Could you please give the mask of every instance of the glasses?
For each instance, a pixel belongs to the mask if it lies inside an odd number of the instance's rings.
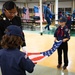
[[[10,15],[17,15],[17,12],[13,12],[6,10],[6,12]]]

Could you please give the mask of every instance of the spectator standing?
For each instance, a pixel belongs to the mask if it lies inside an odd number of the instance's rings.
[[[44,29],[47,29],[49,32],[50,28],[49,26],[51,25],[51,19],[50,18],[52,14],[53,16],[53,14],[50,9],[51,8],[51,4],[47,4],[47,6],[44,11],[45,18],[47,22],[47,24]]]
[[[72,22],[71,21],[71,17],[69,13],[67,13],[66,16],[67,20],[66,24],[69,29],[70,30],[71,30],[71,26]]]

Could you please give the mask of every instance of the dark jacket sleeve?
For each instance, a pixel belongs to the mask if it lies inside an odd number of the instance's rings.
[[[30,72],[28,73],[32,73],[34,70],[34,68],[35,64],[28,58],[26,59],[23,57],[20,62],[20,67],[24,70]]]
[[[47,8],[47,13],[53,15],[53,14],[49,8]]]
[[[23,46],[21,47],[26,46],[26,44],[24,32],[23,33],[24,41],[22,45]]]
[[[0,16],[0,39],[1,41],[3,34],[4,36],[4,26],[2,22],[3,22],[3,18],[1,14]]]
[[[70,33],[69,29],[67,29],[66,34],[67,37],[66,38],[70,39]]]

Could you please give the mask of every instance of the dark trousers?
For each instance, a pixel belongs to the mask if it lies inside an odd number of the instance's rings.
[[[60,64],[62,64],[62,50],[63,52],[64,64],[64,66],[68,66],[68,43],[67,42],[63,42],[59,47],[57,51],[58,53],[58,64],[62,65]]]
[[[45,29],[47,28],[49,30],[51,29],[49,27],[51,24],[50,18],[46,17],[48,18],[45,18],[47,22],[47,26],[46,24]]]

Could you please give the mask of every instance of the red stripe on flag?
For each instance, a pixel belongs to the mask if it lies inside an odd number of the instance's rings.
[[[37,53],[30,53],[26,54],[29,56],[32,55],[37,55],[41,53],[39,52]]]
[[[42,53],[41,55],[40,52],[36,52],[38,53],[29,53],[27,54],[29,58],[34,62],[32,63],[37,63],[39,61],[43,60],[46,56],[45,57]]]
[[[37,61],[42,59],[43,57],[44,59],[44,56],[40,56],[38,57],[33,58],[30,60],[35,61]]]

